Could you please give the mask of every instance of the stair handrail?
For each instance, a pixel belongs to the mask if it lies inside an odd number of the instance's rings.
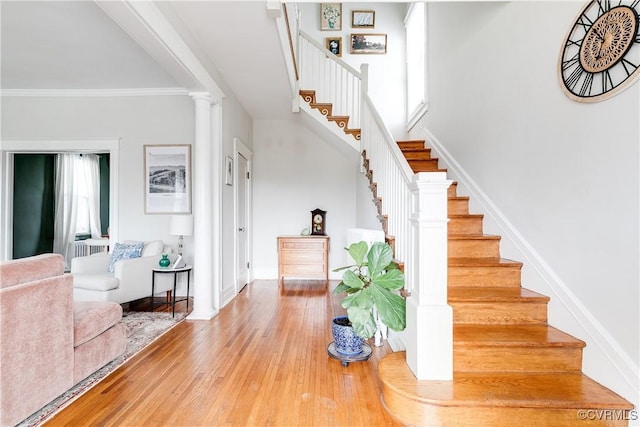
[[[268,12],[275,20],[276,28],[284,59],[290,87],[292,99],[292,112],[299,112],[299,90],[300,92],[298,64],[296,55],[298,38],[293,35],[298,33],[299,25],[299,15],[297,7],[295,3],[281,3],[267,2],[267,8]]]
[[[298,30],[299,37],[297,57],[300,80],[299,85],[301,89],[311,89],[316,91],[316,103],[331,103],[333,108],[332,116],[349,116],[349,122],[348,127],[352,129],[360,128],[362,81],[367,79],[359,71],[331,52],[303,31]]]

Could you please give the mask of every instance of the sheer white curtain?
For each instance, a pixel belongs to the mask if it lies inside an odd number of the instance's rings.
[[[88,210],[89,226],[92,237],[97,238],[101,237],[100,208],[99,157],[91,154],[57,154],[56,163],[55,192],[54,252],[64,255],[66,266],[69,267],[75,251],[74,244],[78,230],[78,209],[79,205]],[[79,203],[80,188],[86,189],[86,196],[87,204]],[[82,222],[86,224],[86,218]]]
[[[88,196],[88,201],[91,235],[93,238],[97,238],[101,237],[100,207],[100,186],[99,163],[99,158],[97,155],[89,154],[84,154],[81,159]]]
[[[75,171],[80,165],[80,156],[76,154],[57,154],[56,159],[55,186],[55,194],[54,213],[55,217],[54,226],[54,252],[64,255],[66,267],[69,267],[70,261],[74,254],[72,245],[75,239],[77,207],[77,193],[75,175]]]

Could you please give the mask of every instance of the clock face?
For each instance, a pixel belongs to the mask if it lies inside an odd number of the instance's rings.
[[[576,20],[565,40],[559,60],[559,72],[565,94],[572,99],[581,102],[595,102],[604,100],[624,90],[640,77],[640,37],[638,33],[640,18],[640,0],[617,1],[603,0],[595,0],[588,3]]]
[[[320,214],[316,214],[313,218],[313,222],[316,224],[321,224],[322,222],[322,216]]]

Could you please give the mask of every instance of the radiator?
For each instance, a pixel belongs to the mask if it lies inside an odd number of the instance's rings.
[[[103,252],[108,252],[109,244],[108,238],[93,238],[85,240],[78,240],[73,242],[74,250],[74,257],[79,257],[92,255],[96,253]]]
[[[78,257],[87,256],[88,254],[88,247],[83,240],[79,240],[81,241],[74,241],[73,246],[74,244],[74,257]]]

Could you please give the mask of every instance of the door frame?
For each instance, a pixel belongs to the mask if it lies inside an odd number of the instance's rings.
[[[0,212],[0,232],[3,238],[0,244],[0,260],[5,261],[12,259],[13,255],[13,183],[14,179],[13,168],[14,154],[23,153],[63,153],[67,152],[78,153],[110,153],[110,188],[109,207],[110,245],[117,241],[119,229],[118,216],[118,197],[119,189],[118,180],[120,139],[93,139],[91,140],[11,140],[3,141],[0,151],[0,199],[2,208]]]
[[[253,264],[251,256],[252,252],[252,187],[252,182],[251,178],[252,170],[252,161],[253,151],[239,138],[233,138],[234,150],[234,162],[235,166],[234,179],[237,184],[240,179],[246,179],[246,193],[245,214],[246,222],[245,227],[247,258],[249,265],[247,275],[247,284],[253,280],[252,269]],[[239,248],[238,235],[238,227],[239,223],[238,218],[239,213],[238,192],[239,185],[234,185],[233,197],[234,211],[233,219],[234,227],[234,286],[235,290],[234,295],[239,292],[246,283],[240,283],[240,273],[238,264],[239,260],[238,252]],[[239,176],[238,160],[241,154],[247,161],[247,170],[249,174],[249,179]]]

